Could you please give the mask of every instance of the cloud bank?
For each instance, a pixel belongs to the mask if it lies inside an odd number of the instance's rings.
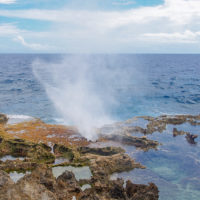
[[[0,4],[12,4],[16,2],[16,0],[0,0]]]
[[[52,23],[50,28],[46,31],[34,32],[34,30],[21,34],[23,38],[28,39],[32,38],[33,42],[30,43],[40,43],[36,41],[43,39],[46,44],[56,46],[56,51],[61,52],[76,52],[80,53],[103,52],[108,53],[147,52],[162,51],[165,46],[169,52],[173,52],[173,46],[170,47],[167,43],[168,42],[172,45],[176,45],[179,51],[184,51],[183,45],[192,47],[194,52],[198,52],[200,49],[199,43],[200,39],[198,35],[200,30],[200,11],[200,0],[165,0],[163,5],[136,8],[118,11],[86,10],[64,8],[57,10],[42,10],[38,9],[18,10],[1,10],[0,16],[31,20],[43,21],[47,21]],[[127,1],[119,1],[123,3],[127,3]]]

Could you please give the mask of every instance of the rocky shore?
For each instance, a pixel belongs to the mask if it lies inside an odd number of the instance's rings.
[[[130,145],[141,151],[147,151],[150,149],[157,149],[160,144],[158,141],[150,140],[146,136],[155,132],[163,132],[168,124],[179,125],[185,123],[190,123],[193,127],[200,124],[200,116],[182,115],[173,116],[147,117],[134,118],[126,121],[103,127],[97,131],[99,138],[97,141],[89,141],[80,135],[77,128],[58,125],[47,124],[38,119],[23,122],[15,124],[10,124],[6,115],[0,114],[0,200],[33,200],[37,199],[46,200],[82,199],[93,200],[110,200],[114,199],[127,200],[157,200],[159,197],[159,189],[153,182],[146,185],[134,184],[129,180],[125,182],[122,178],[114,180],[110,178],[113,173],[118,173],[133,170],[136,168],[145,169],[143,165],[134,161],[119,145]],[[174,128],[172,133],[175,138],[178,135],[185,135],[188,142],[195,145],[195,140],[198,136]],[[12,172],[21,173],[22,177],[16,180],[11,177]],[[134,123],[140,118],[146,123],[145,127]],[[91,174],[86,177],[79,176],[75,173],[80,171],[81,175]],[[109,145],[110,141],[115,142],[117,145]],[[138,136],[132,135],[133,132],[141,134]],[[84,168],[87,172],[81,172]],[[99,146],[96,144],[105,144]]]

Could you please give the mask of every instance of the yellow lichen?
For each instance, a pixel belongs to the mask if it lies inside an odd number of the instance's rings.
[[[16,138],[24,139],[28,141],[30,141],[36,143],[42,142],[47,144],[50,143],[55,144],[60,144],[68,146],[84,146],[88,144],[89,143],[85,138],[81,137],[78,131],[75,127],[60,125],[47,124],[38,119],[36,120],[14,124],[1,125],[0,128],[0,133],[3,137]]]

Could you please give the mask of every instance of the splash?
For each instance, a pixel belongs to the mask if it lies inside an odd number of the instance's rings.
[[[127,82],[130,76],[129,72],[118,67],[111,61],[106,60],[106,57],[101,59],[96,56],[85,56],[71,55],[61,59],[60,62],[55,63],[38,60],[33,63],[33,71],[38,80],[41,82],[45,89],[47,94],[63,118],[65,123],[77,126],[81,134],[88,139],[95,139],[96,136],[95,129],[104,125],[112,123],[114,120],[111,114],[112,110],[118,103],[116,96],[117,92],[116,85],[118,89],[121,85],[125,86],[124,82]]]

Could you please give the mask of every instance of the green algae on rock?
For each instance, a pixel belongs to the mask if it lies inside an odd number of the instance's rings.
[[[0,145],[0,156],[9,155],[11,155],[17,157],[25,157],[29,158],[33,161],[36,161],[40,163],[50,163],[54,162],[55,158],[55,157],[51,152],[51,148],[41,143],[42,144],[37,144],[30,142],[28,142],[22,139],[6,139],[0,138],[2,139]]]

